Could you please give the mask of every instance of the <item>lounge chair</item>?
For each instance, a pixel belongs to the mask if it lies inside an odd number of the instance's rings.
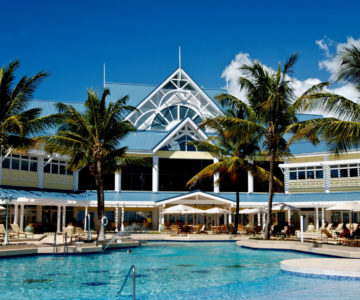
[[[5,232],[6,234],[5,226],[2,224],[0,224],[0,236],[1,238],[5,238]],[[11,238],[16,236],[17,235],[12,232],[8,231],[8,237]]]
[[[221,225],[220,231],[222,232],[220,233],[224,233],[228,234],[229,232],[228,227],[225,225]]]
[[[86,232],[80,227],[75,227],[75,234],[74,236],[76,240],[76,238],[81,239],[87,239],[88,236],[87,232]],[[91,233],[90,232],[90,237],[92,237]]]
[[[195,225],[192,229],[192,233],[197,234],[199,234],[200,233],[201,225]]]
[[[343,223],[339,223],[337,227],[334,231],[337,233],[340,233],[340,235],[343,231],[344,224]]]
[[[20,238],[20,235],[24,235],[25,238],[29,237],[27,236],[32,236],[32,238],[34,237],[34,233],[30,232],[25,232],[21,231],[19,225],[17,224],[10,224],[11,228],[13,232],[11,233],[15,236],[17,236],[17,238]]]
[[[338,240],[338,237],[335,235],[334,235],[327,230],[328,229],[323,229],[321,232],[321,234],[324,233],[327,240],[327,241],[331,239],[331,240],[336,241]],[[322,240],[322,235],[321,238]]]
[[[326,228],[326,230],[330,232],[332,230],[333,224],[334,223],[329,223]]]

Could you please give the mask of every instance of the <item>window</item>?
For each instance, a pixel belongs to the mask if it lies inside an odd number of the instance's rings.
[[[45,159],[44,162],[45,167],[44,168],[44,172],[47,173],[53,174],[68,175],[72,175],[72,172],[68,170],[67,171],[66,165],[67,167],[66,161],[60,160],[55,160]]]
[[[7,169],[36,172],[37,170],[37,158],[35,157],[30,157],[25,155],[11,154],[3,160],[2,164],[2,168]]]
[[[291,168],[290,169],[290,180],[303,180],[322,179],[323,177],[323,171],[321,166],[319,167],[320,166],[314,167],[316,166],[311,166],[311,167]]]

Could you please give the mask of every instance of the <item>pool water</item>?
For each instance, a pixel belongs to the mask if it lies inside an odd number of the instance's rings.
[[[126,253],[126,250],[109,251],[103,255],[70,256],[62,257],[45,256],[4,259],[0,260],[0,299],[131,299],[131,280],[129,280],[122,294],[117,294],[131,265],[136,265],[136,299],[301,299],[356,299],[360,286],[360,281],[346,281],[299,277],[281,272],[279,266],[281,260],[295,258],[311,257],[311,255],[290,252],[274,251],[259,251],[241,248],[232,243],[174,243],[154,242],[132,249],[132,253]]]

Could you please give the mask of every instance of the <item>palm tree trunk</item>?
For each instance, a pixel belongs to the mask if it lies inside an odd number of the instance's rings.
[[[266,221],[265,234],[265,239],[268,240],[270,239],[271,219],[272,219],[272,208],[273,192],[274,194],[273,187],[273,183],[274,185],[273,178],[274,166],[275,154],[275,150],[271,149],[270,153],[270,157],[269,176],[269,183],[268,202],[268,209]]]
[[[240,202],[239,191],[238,189],[236,192],[236,204],[235,221],[235,227],[233,232],[235,233],[233,234],[237,234],[239,221],[239,206]]]
[[[99,159],[96,163],[95,184],[96,184],[97,192],[97,209],[98,215],[97,222],[98,236],[98,240],[101,241],[105,239],[104,233],[104,229],[102,223],[102,219],[104,215],[104,189],[103,182],[102,165],[100,160]]]

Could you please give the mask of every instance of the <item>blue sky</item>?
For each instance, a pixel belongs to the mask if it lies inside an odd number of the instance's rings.
[[[178,65],[178,45],[182,46],[182,66],[202,86],[216,88],[225,87],[225,79],[220,77],[225,69],[239,53],[248,53],[251,59],[257,59],[269,67],[275,68],[280,60],[284,61],[291,53],[297,52],[301,54],[294,75],[297,79],[318,78],[326,81],[331,75],[330,67],[319,68],[319,62],[332,59],[335,54],[338,43],[347,43],[350,36],[355,40],[360,38],[358,19],[360,4],[356,1],[210,1],[84,1],[36,1],[0,0],[1,7],[0,30],[1,37],[0,58],[0,65],[4,65],[14,58],[21,58],[21,66],[18,75],[32,74],[44,68],[52,75],[43,81],[35,98],[60,100],[83,101],[86,96],[86,89],[92,87],[101,92],[103,76],[103,63],[106,63],[106,73],[107,81],[158,84],[170,74]],[[322,40],[324,46],[321,50],[316,42]],[[326,46],[330,52],[326,57]]]

